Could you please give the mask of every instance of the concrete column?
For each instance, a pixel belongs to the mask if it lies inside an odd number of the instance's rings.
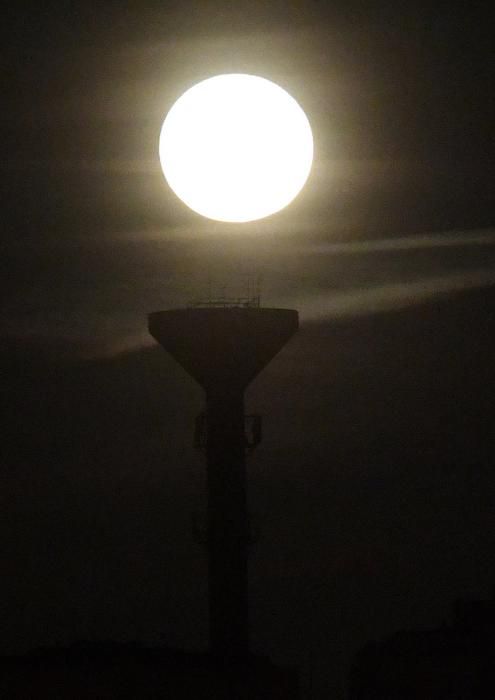
[[[249,652],[248,627],[248,523],[245,458],[244,410],[243,391],[220,387],[206,391],[207,446],[208,522],[210,647],[213,653],[223,657],[243,657]]]

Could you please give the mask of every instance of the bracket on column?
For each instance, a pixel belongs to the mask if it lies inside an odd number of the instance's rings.
[[[252,451],[262,442],[262,417],[257,414],[250,414],[245,416],[244,420],[245,426],[245,446],[248,451]],[[205,451],[207,442],[207,428],[206,413],[203,411],[196,416],[195,422],[193,444],[194,448]]]

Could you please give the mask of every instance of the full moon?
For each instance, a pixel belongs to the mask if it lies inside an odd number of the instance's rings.
[[[302,189],[310,173],[313,157],[313,138],[308,118],[294,98],[278,85],[261,77],[245,74],[225,74],[206,79],[187,90],[175,103],[167,114],[161,130],[159,148],[160,162],[167,182],[176,195],[191,209],[207,218],[227,222],[248,222],[268,216],[286,207]]]

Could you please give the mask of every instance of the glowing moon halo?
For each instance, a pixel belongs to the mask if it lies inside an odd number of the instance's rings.
[[[268,216],[287,206],[301,190],[310,173],[313,157],[313,139],[310,124],[302,108],[285,90],[267,79],[247,74],[227,74],[213,77],[194,85],[178,99],[167,114],[161,130],[159,148],[161,165],[167,182],[178,197],[194,211],[208,218],[228,222],[247,222]]]

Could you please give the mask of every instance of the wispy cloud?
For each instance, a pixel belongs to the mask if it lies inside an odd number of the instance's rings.
[[[81,159],[77,158],[71,159],[53,158],[38,159],[21,158],[17,159],[4,160],[0,166],[1,170],[10,172],[41,171],[48,170],[52,173],[99,173],[133,175],[145,175],[159,173],[160,169],[158,159],[107,158]]]
[[[471,271],[432,277],[401,283],[385,284],[376,286],[339,291],[328,291],[308,297],[300,297],[288,301],[290,305],[300,309],[303,322],[338,318],[362,316],[411,306],[438,297],[463,290],[476,289],[495,285],[495,266]]]
[[[342,253],[349,254],[355,253],[359,254],[366,253],[380,253],[390,251],[401,251],[425,249],[461,247],[466,246],[495,245],[495,229],[483,229],[464,232],[445,232],[371,240],[309,244],[300,248],[301,252],[311,253],[334,254]]]

